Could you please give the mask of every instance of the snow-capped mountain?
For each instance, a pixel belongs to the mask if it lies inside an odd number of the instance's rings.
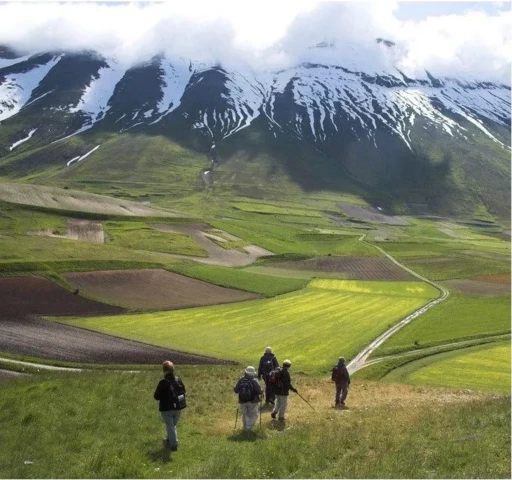
[[[255,124],[267,130],[273,138],[303,142],[338,162],[343,162],[343,152],[364,150],[376,162],[387,162],[383,155],[396,154],[418,156],[433,139],[439,139],[439,148],[448,154],[455,143],[469,151],[478,144],[478,155],[491,144],[508,155],[510,150],[511,97],[509,85],[456,78],[436,78],[427,71],[418,78],[410,78],[393,65],[392,42],[377,39],[383,55],[377,58],[358,53],[356,46],[345,46],[333,64],[332,45],[322,44],[313,47],[301,64],[275,72],[256,72],[247,68],[206,64],[180,58],[168,58],[158,55],[141,64],[130,66],[93,52],[50,52],[20,56],[5,48],[0,50],[0,158],[99,130],[116,133],[149,132],[172,135],[175,128],[200,132],[214,143],[222,142]]]

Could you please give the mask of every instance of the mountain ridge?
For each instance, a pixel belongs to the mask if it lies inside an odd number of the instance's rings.
[[[10,64],[0,69],[0,174],[9,176],[17,157],[29,156],[35,150],[85,134],[93,135],[105,132],[118,135],[135,133],[162,134],[174,141],[179,137],[202,136],[201,147],[195,148],[195,140],[187,146],[204,154],[246,129],[265,129],[278,141],[286,143],[292,138],[306,144],[340,166],[337,176],[351,171],[356,180],[368,185],[380,185],[390,192],[402,190],[400,201],[409,201],[402,195],[407,182],[414,189],[419,176],[437,171],[425,189],[438,192],[440,186],[464,190],[475,206],[482,203],[502,216],[511,207],[495,208],[505,198],[493,199],[492,184],[478,188],[478,177],[471,173],[470,163],[479,164],[489,157],[493,177],[511,173],[506,161],[510,153],[510,86],[491,82],[466,82],[461,79],[437,78],[427,71],[423,78],[411,79],[398,70],[375,72],[354,71],[345,66],[306,62],[277,72],[259,72],[179,59],[171,61],[161,54],[135,66],[128,66],[95,52],[52,52],[14,58],[4,47],[0,52]],[[468,157],[454,163],[440,177],[440,173],[459,151]],[[453,171],[470,179],[457,179]],[[73,165],[71,156],[62,166]],[[417,170],[412,181],[406,177]],[[391,48],[380,38],[383,48]],[[502,185],[499,190],[507,191],[507,185]]]

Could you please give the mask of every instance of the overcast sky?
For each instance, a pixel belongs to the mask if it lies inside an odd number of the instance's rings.
[[[263,0],[255,1],[215,0],[209,1],[182,0],[156,3],[83,2],[0,2],[0,43],[28,51],[60,49],[94,49],[128,63],[144,60],[159,52],[204,61],[247,65],[257,69],[283,69],[305,60],[314,60],[317,53],[319,61],[339,63],[348,55],[375,66],[376,71],[388,68],[391,62],[410,75],[419,75],[426,69],[439,76],[463,76],[474,79],[497,80],[510,84],[510,54],[512,47],[510,2],[400,2],[382,0],[377,2],[320,2],[313,0]],[[379,36],[397,43],[389,59],[379,58],[389,54],[374,42]],[[309,47],[326,41],[337,48],[313,50]]]

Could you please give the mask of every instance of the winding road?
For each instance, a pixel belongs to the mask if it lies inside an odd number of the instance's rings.
[[[387,253],[381,248],[370,243],[364,240],[365,234],[363,234],[359,240],[368,245],[378,250],[391,261],[409,273],[422,281],[431,285],[441,292],[441,296],[425,305],[408,316],[390,328],[374,340],[352,359],[347,366],[348,369],[351,374],[363,368],[368,365],[368,358],[382,343],[413,320],[421,315],[431,308],[447,299],[449,295],[449,291],[442,286],[422,276],[400,263],[393,257]]]

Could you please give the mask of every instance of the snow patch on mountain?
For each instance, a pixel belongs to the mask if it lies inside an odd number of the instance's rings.
[[[264,108],[265,113],[272,122],[277,123],[275,108],[276,101],[291,92],[296,109],[295,118],[289,119],[286,125],[280,125],[283,129],[293,132],[300,140],[311,136],[315,142],[323,142],[329,137],[337,134],[342,127],[343,120],[351,121],[353,135],[358,139],[364,135],[376,145],[376,130],[383,127],[398,137],[411,149],[412,128],[417,117],[424,117],[428,123],[452,136],[467,130],[461,124],[447,116],[446,111],[461,116],[495,141],[501,144],[484,125],[480,116],[505,126],[510,120],[510,92],[499,86],[463,86],[458,81],[444,81],[442,87],[427,86],[419,82],[408,84],[396,74],[383,77],[370,77],[363,73],[350,71],[341,67],[318,65],[306,65],[283,71],[277,74],[271,86],[271,91]]]
[[[200,109],[193,127],[207,130],[212,138],[226,138],[251,124],[253,120],[259,116],[266,97],[266,85],[251,72],[242,72],[222,70],[224,77],[223,89],[228,92],[221,94],[218,108],[212,108]],[[192,86],[196,86],[202,79],[201,76]]]
[[[103,118],[110,107],[108,103],[114,91],[117,84],[122,78],[126,71],[126,67],[120,65],[114,60],[109,60],[109,66],[100,68],[96,75],[92,75],[90,83],[85,88],[81,97],[76,106],[70,108],[70,113],[82,112],[88,117],[87,124],[90,128],[95,123]]]
[[[19,58],[10,59],[0,58],[0,69],[12,66],[23,62],[27,60],[32,56],[30,55],[25,55],[27,56],[17,57]]]
[[[81,161],[90,155],[97,150],[100,146],[101,145],[97,145],[91,150],[85,154],[81,156],[77,156],[70,160],[66,163],[66,166],[70,166],[71,164],[76,162],[77,163]]]
[[[18,113],[23,106],[28,102],[34,89],[38,86],[40,82],[54,66],[58,63],[62,55],[54,57],[45,64],[39,65],[26,72],[9,74],[5,75],[3,82],[0,85],[0,121],[4,120]]]
[[[180,105],[180,101],[192,75],[189,62],[186,62],[182,59],[176,60],[172,62],[166,59],[162,59],[160,67],[161,71],[160,77],[162,82],[162,97],[156,108],[160,114],[167,114],[174,110]]]
[[[10,148],[9,146],[9,151],[10,151],[14,150],[17,146],[29,140],[36,131],[38,129],[36,128],[34,129],[33,129],[29,132],[28,136],[12,144]]]

